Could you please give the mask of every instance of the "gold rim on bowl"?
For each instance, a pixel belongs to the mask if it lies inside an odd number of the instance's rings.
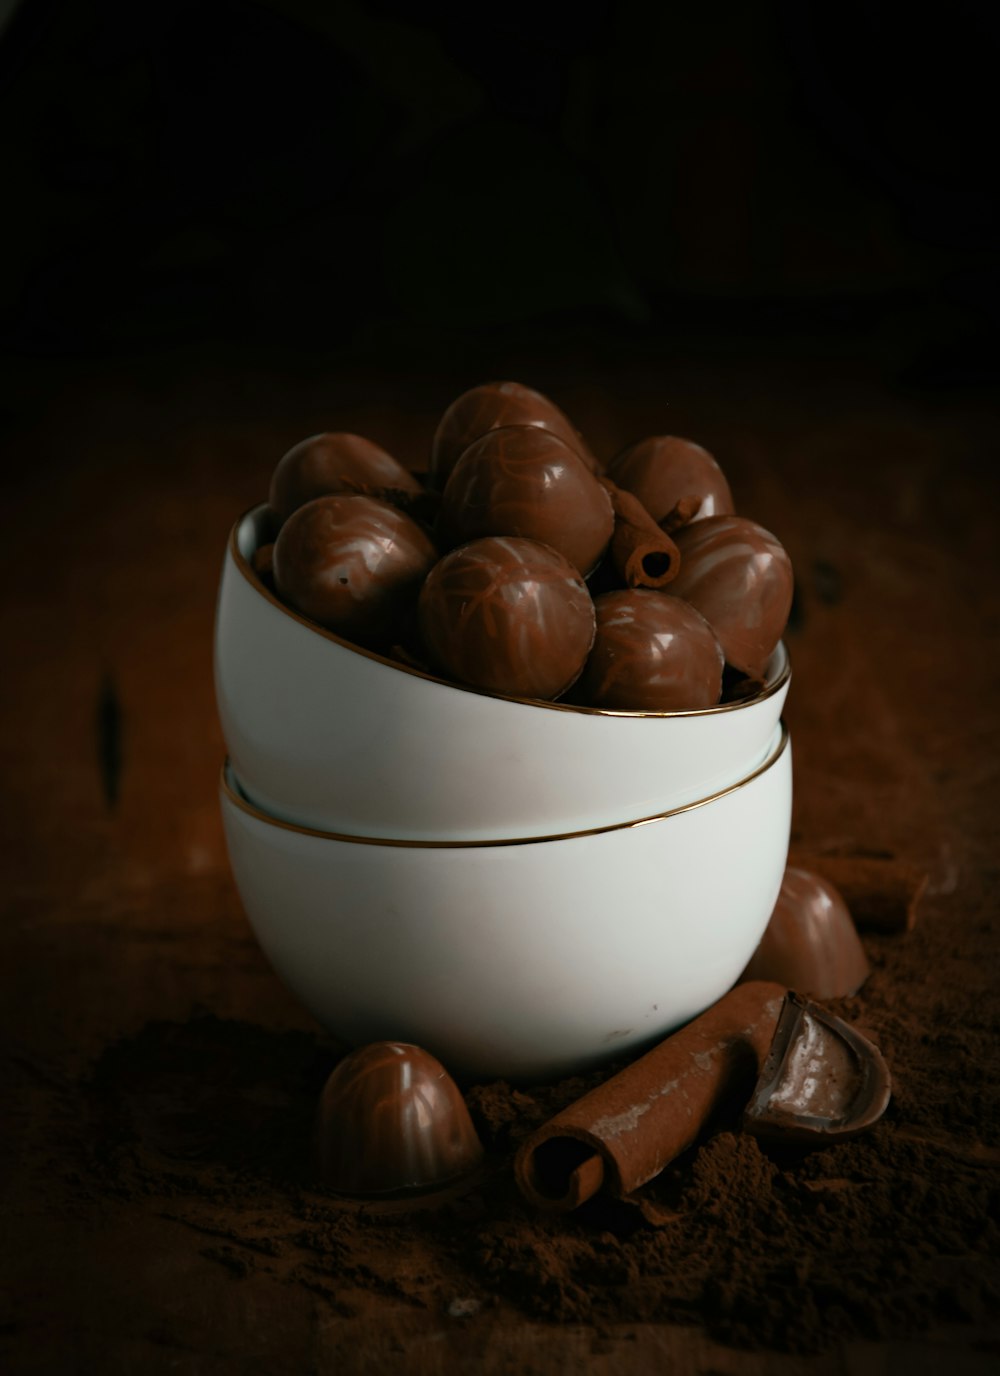
[[[780,743],[774,752],[750,774],[735,783],[708,796],[663,812],[629,821],[552,835],[509,838],[460,840],[408,839],[371,837],[322,830],[288,822],[270,815],[248,800],[230,778],[231,762],[227,759],[221,769],[221,789],[231,803],[247,815],[270,826],[302,835],[344,843],[373,846],[419,849],[461,849],[492,848],[563,841],[636,828],[700,808],[738,791],[764,774],[783,756],[789,743],[789,730],[782,719]]]

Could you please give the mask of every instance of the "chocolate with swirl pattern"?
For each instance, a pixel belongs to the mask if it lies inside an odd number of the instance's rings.
[[[681,555],[680,572],[663,595],[676,595],[691,603],[711,625],[722,646],[728,664],[750,676],[764,678],[767,661],[782,636],[791,607],[794,576],[789,556],[774,536],[755,522],[733,515],[720,515],[691,523],[673,534]]]
[[[431,480],[438,487],[444,486],[458,460],[471,443],[493,429],[513,425],[530,425],[552,433],[569,445],[591,471],[600,472],[600,465],[582,437],[562,411],[546,396],[517,382],[507,381],[482,384],[462,393],[444,412],[433,439],[430,467]]]
[[[331,432],[315,435],[296,444],[280,460],[272,476],[268,503],[284,522],[295,510],[320,496],[369,489],[395,490],[417,498],[423,491],[420,482],[392,456],[370,440],[352,433]]]
[[[585,577],[594,569],[613,536],[615,517],[611,497],[570,446],[554,434],[534,426],[520,425],[495,428],[473,442],[457,461],[444,490],[438,528],[445,546],[489,536],[510,536],[537,540],[561,552]]]
[[[557,551],[535,541],[518,538],[491,537],[471,542],[449,553],[433,568],[421,590],[418,606],[421,632],[428,656],[443,675],[465,685],[514,696],[550,700],[560,696],[578,677],[594,639],[595,617],[593,601],[577,570]]]
[[[608,476],[620,487],[636,496],[656,522],[670,533],[693,520],[734,513],[734,505],[728,482],[715,459],[707,450],[690,440],[673,436],[655,436],[644,439],[622,451],[609,465]]]

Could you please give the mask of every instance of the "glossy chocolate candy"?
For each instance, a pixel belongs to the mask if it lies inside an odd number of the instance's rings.
[[[753,521],[732,515],[720,515],[693,522],[673,534],[681,555],[681,569],[667,591],[689,601],[708,621],[722,645],[727,663],[750,677],[764,679],[767,661],[782,636],[792,603],[793,573],[789,556],[774,536]]]
[[[329,1187],[351,1195],[382,1195],[434,1190],[468,1173],[481,1162],[483,1151],[463,1099],[452,1078],[434,1057],[415,1045],[385,1041],[370,1044],[349,1054],[333,1071],[322,1093],[317,1119],[316,1145],[320,1176]]]
[[[295,511],[279,532],[274,548],[273,563],[275,584],[279,596],[302,615],[351,639],[372,642],[394,634],[412,611],[421,582],[437,560],[437,549],[422,528],[402,512],[387,503],[360,495],[335,495],[316,499]]]
[[[561,695],[578,677],[594,640],[595,608],[583,580],[567,559],[549,547],[527,539],[492,537],[471,542],[451,552],[434,567],[421,590],[418,606],[421,632],[428,656],[443,675],[470,686],[515,696],[548,700]]]
[[[672,436],[657,436],[644,439],[622,451],[609,466],[608,475],[618,486],[636,496],[655,521],[670,532],[694,520],[733,513],[734,505],[728,482],[714,457],[704,448],[689,440]]]
[[[320,496],[362,491],[370,495],[383,491],[397,491],[412,497],[419,496],[423,490],[418,480],[389,454],[371,441],[361,436],[342,432],[331,432],[315,435],[293,446],[280,460],[271,479],[269,504],[283,522],[300,507]]]
[[[660,712],[694,710],[714,706],[720,698],[724,657],[716,636],[701,614],[681,599],[653,590],[640,588],[606,593],[595,599],[596,629],[594,646],[572,696],[576,702],[609,709]]]
[[[519,383],[508,381],[482,384],[462,394],[444,412],[433,440],[430,467],[431,480],[438,487],[444,486],[458,460],[471,443],[493,429],[513,425],[530,425],[552,433],[569,445],[592,471],[599,471],[599,464],[582,438],[562,411],[544,395]]]
[[[779,1142],[821,1143],[852,1137],[871,1127],[883,1115],[891,1094],[891,1075],[879,1050],[852,1026],[794,993],[788,993],[781,1011],[771,1046],[744,1116],[744,1128],[758,1136]]]
[[[468,446],[455,466],[444,490],[439,526],[444,544],[456,544],[487,536],[511,536],[541,541],[562,553],[585,577],[593,570],[611,540],[616,521],[610,496],[574,451],[559,437],[535,426],[519,425],[493,429]]]
[[[816,874],[800,868],[787,867],[771,920],[740,980],[769,980],[818,998],[837,998],[854,994],[866,980],[871,969],[846,904],[834,886]]]

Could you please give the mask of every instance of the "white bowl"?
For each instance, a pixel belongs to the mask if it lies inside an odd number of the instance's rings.
[[[321,1024],[350,1044],[390,1038],[423,1046],[460,1076],[553,1077],[643,1046],[701,1012],[732,987],[760,940],[779,892],[788,846],[791,805],[791,755],[786,731],[780,726],[765,764],[727,791],[656,818],[568,837],[488,844],[405,843],[320,833],[271,819],[247,802],[224,771],[221,800],[232,870],[251,925],[276,971]]]
[[[259,506],[238,521],[230,536],[219,593],[215,642],[215,673],[218,707],[232,767],[240,787],[262,810],[277,818],[324,830],[381,838],[495,840],[540,836],[615,824],[623,818],[659,813],[718,791],[748,774],[764,757],[786,697],[791,672],[783,645],[772,658],[768,686],[752,701],[693,712],[660,714],[615,712],[497,697],[461,688],[360,649],[294,613],[263,587],[247,562],[267,534],[268,508]]]

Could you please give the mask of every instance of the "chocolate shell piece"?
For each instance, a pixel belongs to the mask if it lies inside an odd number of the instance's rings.
[[[375,493],[394,490],[412,497],[418,497],[423,491],[418,480],[389,454],[371,441],[361,436],[342,432],[329,432],[313,436],[293,446],[279,461],[271,480],[269,503],[283,522],[297,509],[317,497],[339,493]]]
[[[844,997],[856,993],[871,972],[869,964],[846,903],[833,885],[816,874],[790,866],[786,869],[776,904],[761,941],[740,980],[769,980],[820,999]]]
[[[727,663],[748,676],[764,678],[767,661],[782,636],[791,607],[793,580],[791,560],[776,538],[755,522],[732,515],[719,515],[694,522],[676,531],[674,537],[681,554],[681,569],[667,591],[693,604],[709,622],[723,647]]]
[[[891,1094],[891,1077],[880,1051],[850,1025],[794,993],[788,993],[782,1007],[772,1043],[743,1120],[744,1128],[760,1137],[780,1142],[806,1142],[814,1145],[854,1136],[872,1126],[883,1115]]]
[[[544,395],[519,383],[509,381],[481,384],[462,394],[444,412],[433,440],[430,468],[431,481],[438,487],[443,487],[458,460],[471,443],[493,429],[513,425],[530,425],[552,433],[569,445],[592,471],[599,471],[599,464],[582,438],[562,411]]]
[[[703,616],[683,600],[650,589],[632,589],[607,593],[595,599],[596,631],[594,646],[573,695],[576,702],[608,709],[659,712],[696,710],[714,706],[720,699],[724,655],[715,635]]]
[[[421,634],[429,657],[441,674],[463,684],[497,693],[546,700],[559,696],[577,679],[594,640],[595,610],[585,583],[568,560],[550,547],[527,539],[489,538],[465,544],[444,557],[432,570],[421,589],[418,606]]]
[[[719,465],[709,452],[690,440],[672,436],[656,436],[644,439],[622,451],[609,466],[608,475],[617,485],[635,495],[655,521],[670,532],[692,521],[734,512],[734,506],[729,485]]]
[[[610,496],[572,448],[559,436],[531,424],[495,428],[471,443],[456,463],[444,491],[439,526],[444,544],[453,545],[488,536],[511,536],[539,541],[559,551],[586,577],[594,568],[611,541],[615,520]]]
[[[412,612],[421,583],[438,558],[436,548],[420,526],[402,512],[384,502],[357,495],[336,495],[317,499],[296,510],[278,533],[273,555],[274,581],[279,596],[304,616],[347,637],[371,643],[393,634]]]
[[[316,1140],[319,1172],[324,1183],[343,1194],[380,1195],[434,1190],[475,1169],[484,1154],[464,1101],[453,1079],[433,1056],[415,1045],[383,1040],[363,1047],[346,1056],[331,1074],[322,1093],[318,1110]]]

